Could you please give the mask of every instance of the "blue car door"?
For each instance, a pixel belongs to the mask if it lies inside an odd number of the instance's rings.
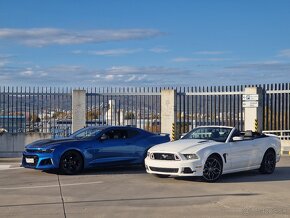
[[[122,128],[118,129],[114,128],[115,129],[110,129],[104,132],[100,138],[99,138],[95,148],[95,159],[94,163],[97,164],[114,165],[119,162],[120,164],[123,163],[130,162],[135,159],[134,156],[134,149],[132,149],[132,144],[128,141],[127,136],[127,132],[126,130]]]

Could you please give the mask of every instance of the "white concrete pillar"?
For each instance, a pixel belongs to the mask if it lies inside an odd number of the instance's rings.
[[[86,126],[86,91],[84,90],[73,90],[72,95],[72,132],[74,132]]]
[[[255,131],[262,132],[263,128],[263,109],[262,105],[263,91],[261,87],[249,87],[245,88],[245,93],[243,96],[243,105],[245,113],[245,117],[244,130],[250,130]]]
[[[176,97],[176,90],[162,90],[161,93],[161,132],[170,134],[170,138],[172,139],[174,138],[172,130],[173,124],[176,128]],[[175,138],[176,140],[176,135]]]

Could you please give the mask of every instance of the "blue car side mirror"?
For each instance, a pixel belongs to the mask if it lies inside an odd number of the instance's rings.
[[[105,134],[103,134],[100,138],[100,140],[101,142],[108,139],[108,136]]]

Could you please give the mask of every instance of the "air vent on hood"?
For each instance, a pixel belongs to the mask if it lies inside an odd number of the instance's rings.
[[[204,141],[200,141],[197,143],[204,143],[209,141],[207,140],[202,140]]]

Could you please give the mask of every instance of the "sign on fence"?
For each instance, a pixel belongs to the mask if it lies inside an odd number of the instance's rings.
[[[258,94],[245,94],[242,96],[242,100],[245,101],[258,101],[259,99],[259,98]]]

